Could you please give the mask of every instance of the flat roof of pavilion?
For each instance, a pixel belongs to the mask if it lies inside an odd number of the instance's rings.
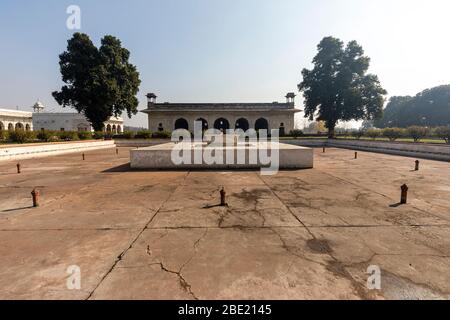
[[[171,103],[165,102],[167,103],[149,103],[148,108],[141,112],[162,111],[177,111],[181,110],[186,111],[282,111],[291,111],[298,112],[302,110],[295,109],[293,103],[280,103],[276,102],[270,103]]]
[[[23,111],[15,109],[6,109],[0,108],[0,115],[6,116],[23,117],[30,117],[32,116],[32,112]]]

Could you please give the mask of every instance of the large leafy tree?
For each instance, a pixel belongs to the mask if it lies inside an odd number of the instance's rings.
[[[330,138],[334,138],[334,131],[338,121],[361,120],[372,120],[381,116],[384,102],[384,95],[388,94],[381,86],[377,76],[372,74],[367,74],[370,60],[364,53],[363,48],[355,41],[349,42],[345,48],[341,40],[331,37],[325,37],[318,46],[318,52],[313,61],[314,66],[313,70],[303,69],[302,73],[303,81],[297,86],[304,96],[305,116],[311,120],[324,121]]]
[[[138,100],[136,96],[139,90],[140,80],[136,67],[129,62],[130,52],[121,46],[120,40],[112,36],[105,36],[101,41],[101,46],[98,48],[93,44],[88,35],[76,32],[68,42],[67,50],[60,55],[60,68],[62,79],[65,84],[60,91],[53,92],[53,96],[58,103],[64,107],[68,106],[76,109],[79,113],[83,113],[96,131],[101,131],[106,121],[112,116],[118,116],[126,111],[129,117],[137,113]]]
[[[450,85],[444,85],[422,91],[413,97],[409,96],[395,96],[391,98],[384,111],[382,118],[375,121],[375,126],[380,128],[391,127],[427,126],[446,126],[450,125]]]

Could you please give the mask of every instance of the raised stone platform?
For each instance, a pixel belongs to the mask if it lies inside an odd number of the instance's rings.
[[[156,169],[171,170],[202,169],[207,170],[214,169],[256,169],[274,167],[278,161],[278,169],[300,169],[313,168],[313,149],[309,148],[279,143],[265,143],[259,142],[220,147],[215,149],[218,154],[223,153],[218,157],[224,160],[218,163],[212,163],[206,159],[212,154],[212,148],[202,141],[197,143],[181,143],[177,144],[173,143],[169,143],[131,150],[131,168],[136,169]],[[173,158],[173,152],[174,148],[180,149],[185,148],[183,152],[191,154],[187,156],[192,160],[187,163],[174,163]],[[241,155],[245,154],[245,158]],[[267,160],[270,160],[269,165]]]

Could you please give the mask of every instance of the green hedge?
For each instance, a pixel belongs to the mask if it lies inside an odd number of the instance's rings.
[[[122,135],[123,138],[126,139],[131,139],[135,138],[135,133],[131,131],[124,131]]]
[[[105,133],[100,131],[96,131],[93,136],[94,136],[94,139],[104,139],[105,137]]]
[[[39,141],[44,142],[70,141],[84,140],[88,140],[93,138],[93,136],[91,132],[85,131],[87,132],[67,131],[58,131],[42,130],[38,132],[37,131],[36,137]]]
[[[391,141],[395,141],[400,138],[405,136],[405,130],[400,128],[387,128],[382,130],[382,136],[387,138]]]
[[[93,136],[92,132],[86,131],[80,131],[79,133],[78,131],[78,136],[79,140],[89,140],[93,138]]]
[[[9,132],[4,130],[1,130],[0,133],[0,141],[7,141],[9,138]]]
[[[411,126],[406,129],[407,134],[411,139],[412,137],[415,142],[419,142],[422,139],[428,136],[430,133],[431,132],[429,128],[425,127],[415,126]]]
[[[58,137],[59,137],[61,141],[75,141],[79,140],[78,132],[70,131],[63,131],[58,133]]]
[[[391,128],[379,129],[357,130],[347,130],[338,136],[345,137],[351,136],[357,140],[363,137],[373,139],[382,138],[386,138],[391,141],[395,141],[399,139],[412,139],[416,142],[420,142],[424,138],[442,139],[448,144],[450,144],[450,125],[434,128],[430,128],[417,126],[413,126],[408,128]],[[35,132],[31,131],[19,130],[17,131],[0,131],[0,142],[6,142],[23,143],[37,141],[46,142],[67,141],[88,140],[93,138],[100,139],[108,138],[104,132],[75,132],[69,131],[65,132],[44,130]],[[170,139],[171,133],[166,131],[160,132],[152,132],[148,130],[142,130],[136,133],[130,131],[126,131],[119,135],[114,136],[114,138],[135,139]],[[316,136],[304,134],[301,130],[294,130],[290,132],[290,137]]]
[[[148,130],[142,130],[138,131],[135,137],[139,139],[148,139],[152,138],[152,132]]]
[[[374,140],[382,135],[382,131],[380,129],[376,129],[374,128],[366,131],[365,136],[373,139]]]
[[[47,130],[43,130],[37,133],[37,138],[38,140],[46,142],[51,141],[52,137],[54,136],[53,132]]]
[[[166,131],[158,131],[160,132],[155,132],[152,134],[152,138],[157,139],[167,139],[171,138],[171,133]]]
[[[434,129],[434,136],[444,140],[447,144],[450,144],[450,126],[441,126],[443,127],[438,127]]]
[[[25,143],[34,141],[36,138],[36,133],[32,131],[18,130],[15,131],[13,131],[9,132],[8,137],[9,135],[8,140],[12,142],[19,143]]]
[[[64,131],[52,131],[48,130],[34,131],[16,130],[18,131],[0,131],[0,141],[3,142],[21,143],[30,142],[50,142],[69,141],[88,140],[93,138],[93,134],[90,132]]]
[[[290,136],[295,138],[303,136],[304,134],[302,130],[295,129],[291,131],[289,135]]]
[[[357,139],[364,137],[374,139],[381,138],[381,137],[389,139],[391,141],[395,141],[399,139],[411,139],[415,142],[419,142],[423,139],[427,138],[434,139],[441,139],[450,145],[450,125],[447,126],[432,128],[417,126],[413,126],[406,128],[392,128],[378,129],[374,128],[366,130],[347,130],[339,135],[342,137],[351,136]]]

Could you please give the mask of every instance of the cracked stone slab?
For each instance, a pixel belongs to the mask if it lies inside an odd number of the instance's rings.
[[[114,230],[106,231],[80,230],[72,231],[64,230],[58,231],[0,231],[0,257],[0,299],[85,299],[101,280],[109,267],[131,239],[134,231],[126,230]],[[67,272],[68,266],[77,265],[81,270],[81,290],[69,290],[67,286],[67,280],[69,276]]]
[[[211,187],[216,188],[223,186],[260,186],[264,185],[263,181],[259,177],[260,172],[256,170],[257,171],[240,171],[236,172],[230,171],[208,171],[204,172],[200,171],[195,171],[191,172],[189,176],[186,180],[186,185],[195,185]]]
[[[450,211],[450,163],[421,160],[421,171],[412,171],[416,159],[361,152],[358,160],[353,160],[353,151],[340,149],[316,150],[315,170],[283,171],[274,176],[260,176],[257,171],[217,172],[153,172],[128,170],[128,153],[121,149],[118,157],[112,149],[86,153],[86,161],[82,161],[80,154],[65,155],[21,161],[23,172],[17,175],[14,161],[0,162],[0,255],[0,298],[49,299],[123,298],[136,299],[254,299],[449,299]],[[68,291],[65,285],[67,264],[79,264],[82,270],[82,291]],[[382,273],[382,291],[367,291],[367,267],[370,263],[380,265]],[[404,206],[390,206],[398,202],[399,186],[405,182],[410,186],[409,203]],[[41,188],[41,208],[29,209],[32,187]],[[227,193],[228,207],[216,207],[219,201],[219,190],[223,185]]]
[[[413,171],[415,158],[402,157],[371,153],[360,153],[361,157],[354,163],[342,155],[351,152],[346,150],[331,149],[326,155],[316,154],[320,158],[317,162],[317,171],[329,174],[336,178],[384,195],[392,199],[393,203],[398,202],[400,186],[405,183],[409,186],[409,203],[417,208],[426,211],[422,213],[432,214],[444,220],[448,223],[450,219],[448,212],[450,212],[450,202],[447,200],[450,189],[450,175],[449,164],[445,162],[420,159],[420,171]]]
[[[362,286],[367,282],[367,268],[372,265],[378,266],[382,271],[382,293],[385,298],[390,299],[448,299],[450,295],[450,268],[450,227],[422,227],[414,228],[410,227],[344,228],[311,228],[312,232],[329,243],[334,255]]]
[[[87,192],[80,194],[64,194],[60,197],[53,197],[41,189],[42,202],[40,208],[30,208],[30,196],[28,196],[28,204],[23,200],[13,206],[11,203],[6,206],[25,209],[8,209],[0,213],[0,230],[71,229],[100,228],[135,228],[143,225],[153,216],[164,201],[163,192],[170,192],[176,189],[176,186],[166,186],[154,191],[138,192],[140,188],[130,188],[130,194],[128,195],[122,191],[97,188],[95,193]],[[126,207],[122,204],[131,201]],[[109,202],[110,197],[115,200]]]
[[[143,299],[176,299],[185,298],[189,295],[199,299],[234,299],[238,293],[240,299],[361,299],[350,279],[328,271],[327,266],[330,259],[326,254],[312,252],[306,244],[310,237],[305,228],[295,228],[287,230],[273,229],[216,229],[188,229],[148,230],[144,232],[133,248],[129,250],[117,267],[105,280],[94,294],[94,299],[128,299],[137,297]],[[139,279],[144,282],[130,282],[130,279]],[[176,273],[181,273],[182,279],[176,277]],[[123,287],[129,288],[124,292]]]
[[[180,187],[174,195],[164,204],[159,213],[149,227],[153,228],[199,227],[229,227],[238,226],[242,227],[301,226],[301,224],[289,210],[273,193],[270,188],[264,185],[248,186],[244,187],[231,185],[226,187],[228,206],[221,207],[216,205],[220,203],[219,189],[211,187],[185,186]]]
[[[305,219],[305,223],[310,226],[343,225],[360,225],[364,226],[379,225],[447,225],[449,221],[435,214],[426,212],[410,206],[392,206],[395,202],[385,196],[332,177],[328,177],[328,192],[320,183],[316,185],[314,177],[300,187],[298,178],[303,176],[304,171],[292,172],[292,177],[283,177],[284,184],[273,183],[270,179],[266,182],[281,200],[296,213],[300,219]],[[317,172],[319,179],[325,173]]]

